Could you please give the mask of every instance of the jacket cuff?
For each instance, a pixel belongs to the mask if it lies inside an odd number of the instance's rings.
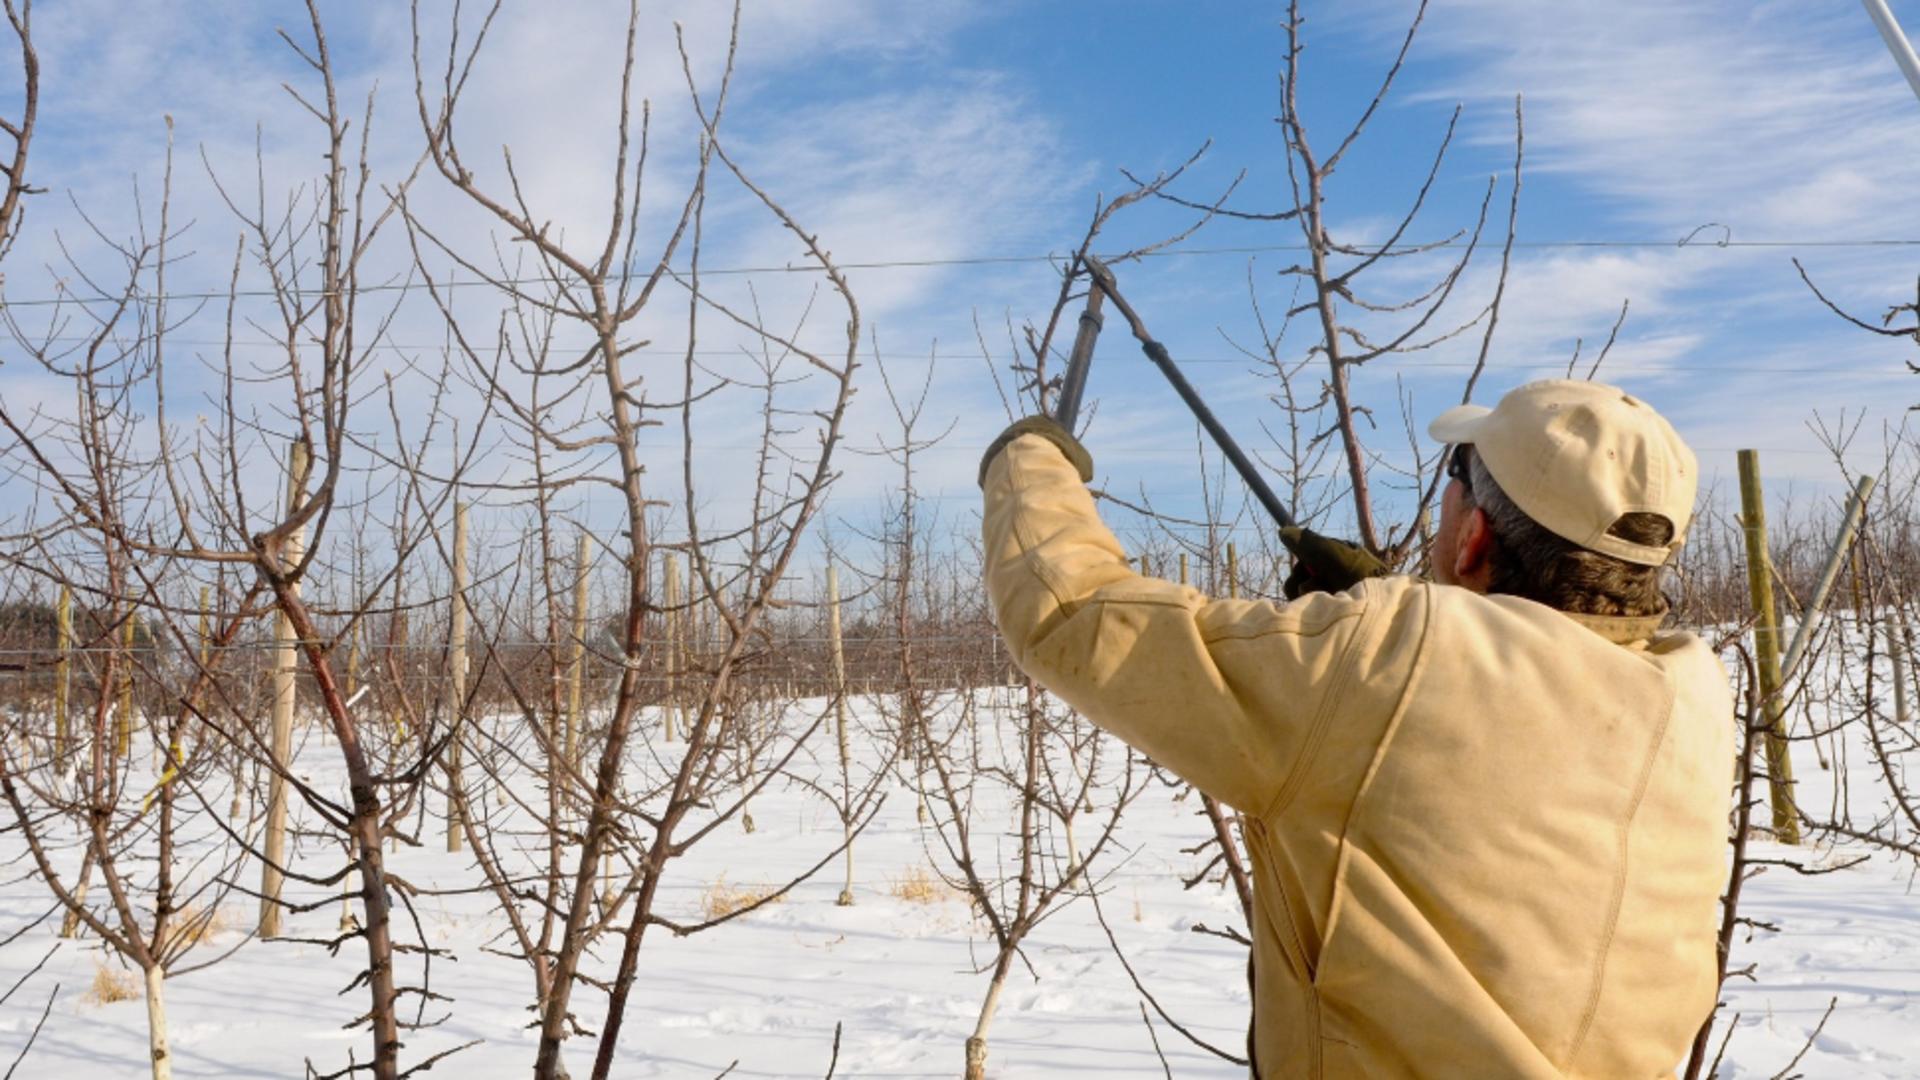
[[[981,461],[977,481],[980,488],[985,489],[987,472],[994,459],[1014,440],[1024,435],[1039,435],[1055,445],[1075,468],[1082,483],[1090,482],[1093,474],[1093,464],[1090,454],[1068,430],[1049,417],[1037,415],[1020,419],[1003,431],[988,447]]]

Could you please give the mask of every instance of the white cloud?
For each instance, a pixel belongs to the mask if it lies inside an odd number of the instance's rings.
[[[1706,220],[1728,223],[1736,239],[1817,238],[1899,232],[1912,191],[1920,189],[1920,157],[1892,150],[1920,141],[1920,110],[1858,5],[1809,5],[1778,0],[1741,7],[1651,0],[1617,0],[1604,4],[1543,4],[1526,0],[1465,0],[1433,7],[1415,48],[1458,61],[1415,97],[1506,102],[1518,91],[1526,98],[1529,168],[1558,174],[1601,197],[1616,199],[1623,218],[1677,236]],[[1505,117],[1489,111],[1482,137],[1503,142],[1510,138]],[[1403,5],[1368,4],[1364,10],[1388,24]]]
[[[880,0],[756,0],[745,5],[739,65],[723,137],[746,169],[842,260],[960,256],[1001,242],[1024,249],[1036,220],[1084,171],[1062,157],[1055,129],[1006,80],[953,67],[943,41],[976,12],[971,2],[903,8]],[[60,261],[52,236],[57,227],[83,263],[109,283],[118,272],[111,254],[89,240],[64,199],[68,191],[115,236],[134,231],[130,178],[140,177],[151,223],[164,135],[159,116],[172,115],[177,139],[174,222],[195,222],[175,253],[194,247],[197,256],[173,268],[169,289],[224,290],[237,223],[220,203],[198,160],[203,151],[245,204],[255,197],[255,130],[262,129],[261,182],[270,211],[323,170],[318,127],[283,90],[283,80],[314,96],[313,76],[272,33],[271,17],[246,4],[118,6],[97,0],[41,13],[35,24],[47,73],[34,178],[58,192],[41,199],[7,270],[12,297],[40,296],[53,287],[39,266]],[[459,133],[469,163],[496,194],[507,190],[499,148],[511,145],[517,174],[535,216],[592,253],[608,223],[624,5],[507,5],[493,29],[462,108]],[[683,23],[697,80],[710,107],[727,41],[729,4],[686,1],[644,7],[633,97],[653,104],[640,259],[653,259],[686,194],[697,142],[672,28]],[[380,87],[371,148],[375,184],[394,182],[420,153],[407,13],[400,5],[331,14],[329,37],[356,143],[366,93]],[[867,327],[881,327],[890,352],[919,352],[924,315],[961,336],[966,304],[944,299],[955,275],[947,271],[853,272]],[[708,208],[706,266],[800,262],[800,245],[744,192],[718,176]],[[702,404],[703,466],[709,480],[747,465],[758,420],[750,393],[733,392]],[[464,253],[489,262],[496,227],[429,170],[414,190],[414,207]],[[184,360],[189,349],[217,358],[223,305],[219,302],[177,335],[176,361],[175,412],[203,407],[195,393],[218,389]],[[410,356],[432,361],[443,335],[422,296],[404,305],[391,337],[409,350],[378,355],[386,365]],[[772,274],[755,282],[769,324],[785,329],[804,306],[814,278]],[[685,295],[669,285],[640,329],[666,350],[685,338]],[[659,399],[677,394],[679,360],[656,352],[636,357]],[[875,383],[857,401],[855,436],[868,444],[888,418]],[[490,343],[494,301],[475,289],[458,294],[471,331]],[[392,224],[372,259],[378,275],[402,273],[407,257],[402,231]],[[647,435],[658,483],[679,477],[670,428]],[[428,63],[445,44],[447,5],[425,5]],[[815,343],[837,337],[842,315],[822,303],[805,336]],[[725,350],[743,337],[708,313],[700,347]],[[403,393],[404,419],[414,425],[427,387],[418,379]],[[746,301],[742,278],[707,280],[731,301]],[[276,423],[272,388],[241,388]],[[383,394],[361,411],[370,427],[385,421]],[[855,490],[880,466],[848,461]],[[295,41],[307,42],[301,14],[281,12]],[[461,393],[455,412],[476,420],[476,394]],[[506,476],[525,467],[504,452],[491,465]],[[250,259],[241,287],[265,284]],[[977,364],[948,384],[980,382]],[[465,40],[478,28],[469,4]],[[720,370],[739,361],[702,357]],[[252,349],[241,363],[268,358]]]

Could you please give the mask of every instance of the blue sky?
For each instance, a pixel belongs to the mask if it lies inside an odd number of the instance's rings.
[[[1920,237],[1920,108],[1857,4],[1459,1],[1430,12],[1394,94],[1330,186],[1330,219],[1341,237],[1376,238],[1408,203],[1455,104],[1463,107],[1459,137],[1412,238],[1434,239],[1470,225],[1491,176],[1498,184],[1488,241],[1448,312],[1458,322],[1487,302],[1511,177],[1513,95],[1526,97],[1527,168],[1507,302],[1478,399],[1564,369],[1578,338],[1590,359],[1626,300],[1632,310],[1601,374],[1644,394],[1677,422],[1712,479],[1730,480],[1735,447],[1764,447],[1768,476],[1820,496],[1841,484],[1808,424],[1864,418],[1852,465],[1868,468],[1920,387],[1903,366],[1920,348],[1851,330],[1817,305],[1788,261],[1797,254],[1835,297],[1867,315],[1912,298],[1920,247],[1811,246]],[[736,157],[843,261],[935,263],[853,270],[871,344],[900,383],[933,368],[925,430],[951,430],[924,458],[921,487],[957,525],[971,514],[978,449],[1007,420],[975,338],[976,320],[1004,374],[1009,324],[1046,316],[1054,281],[1044,261],[963,262],[1064,252],[1079,237],[1097,194],[1123,190],[1122,168],[1151,175],[1213,141],[1178,193],[1208,200],[1245,169],[1234,207],[1277,210],[1289,199],[1275,111],[1282,7],[1224,2],[1073,4],[988,0],[912,5],[870,0],[749,0],[736,98],[723,136]],[[64,276],[57,236],[92,273],[112,269],[112,255],[86,237],[69,197],[114,233],[132,230],[135,177],[151,207],[168,113],[176,121],[176,220],[192,220],[170,288],[218,288],[225,280],[238,223],[220,204],[200,158],[251,194],[256,129],[269,196],[310,180],[319,167],[311,130],[278,84],[307,78],[272,30],[304,24],[296,6],[235,3],[125,5],[79,0],[36,10],[46,81],[34,179],[47,186],[6,269],[9,300],[45,297]],[[623,4],[509,4],[480,71],[463,130],[470,147],[512,146],[529,192],[560,229],[601,229]],[[1251,372],[1229,343],[1254,337],[1248,279],[1269,310],[1286,305],[1288,250],[1299,238],[1291,223],[1212,222],[1170,255],[1120,270],[1126,293],[1236,431],[1257,447],[1278,421],[1271,380]],[[1188,514],[1198,507],[1193,425],[1111,321],[1089,390],[1100,406],[1086,437],[1108,489]],[[1413,5],[1395,0],[1308,4],[1302,108],[1324,148],[1363,105],[1398,45]],[[331,14],[331,40],[349,101],[380,85],[371,154],[377,178],[397,179],[420,151],[404,11],[371,4]],[[683,20],[700,80],[710,86],[725,33],[722,3],[646,4],[640,92],[655,103],[651,215],[666,215],[682,192],[693,141],[669,26]],[[1389,463],[1409,461],[1398,401],[1416,427],[1458,398],[1478,333],[1423,353],[1377,361],[1354,380],[1379,421],[1371,441]],[[798,249],[735,189],[715,193],[704,260],[710,268],[792,263]],[[833,509],[842,533],[872,522],[891,474],[882,458],[849,456]],[[413,195],[423,213],[483,252],[487,228],[432,176]],[[893,417],[869,362],[848,433],[851,447],[886,442]],[[752,288],[776,319],[805,306],[801,274],[714,279],[733,298]],[[1150,205],[1115,222],[1109,248],[1160,236],[1191,215]],[[407,305],[395,323],[393,354],[419,356],[441,339],[424,305]],[[748,462],[750,439],[716,433],[700,450],[700,471],[719,476]],[[1412,261],[1380,272],[1377,299],[1398,300],[1426,286],[1435,267]],[[12,361],[0,369],[10,400],[60,396]],[[677,345],[685,308],[677,298],[644,327],[663,351]],[[747,405],[714,403],[703,431],[741,431]],[[218,339],[218,304],[176,333],[184,344]],[[396,229],[378,257],[400,274],[406,245]],[[1920,27],[1920,0],[1894,0],[1910,32]],[[648,449],[677,475],[671,438]],[[831,318],[803,331],[822,343],[838,332]],[[708,490],[701,500],[724,519],[729,496]],[[183,369],[182,399],[211,385]],[[716,326],[705,339],[721,355],[735,347]],[[1301,326],[1284,350],[1296,357],[1311,341]]]

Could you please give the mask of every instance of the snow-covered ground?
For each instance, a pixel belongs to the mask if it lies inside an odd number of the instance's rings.
[[[839,862],[786,898],[730,924],[690,937],[648,936],[614,1074],[621,1077],[825,1076],[841,1025],[837,1076],[957,1076],[987,982],[988,936],[957,896],[904,899],[898,886],[933,867],[911,791],[898,789],[856,844],[856,905],[838,907]],[[1920,897],[1909,872],[1879,859],[1840,873],[1805,878],[1776,867],[1749,882],[1743,912],[1782,929],[1737,942],[1734,965],[1757,964],[1754,979],[1730,986],[1731,1009],[1741,1015],[1721,1075],[1768,1078],[1787,1065],[1836,996],[1838,1007],[1797,1069],[1807,1077],[1920,1077]],[[1004,1077],[1165,1076],[1154,1038],[1175,1077],[1239,1077],[1243,1071],[1196,1048],[1155,1018],[1150,1033],[1137,994],[1084,898],[1039,925],[1025,950],[1032,969],[1016,968],[990,1034],[990,1074]],[[1129,960],[1165,1007],[1203,1038],[1235,1051],[1242,1047],[1248,1006],[1241,948],[1192,927],[1239,925],[1232,893],[1212,885],[1182,891],[1196,859],[1181,852],[1206,834],[1196,806],[1155,783],[1126,812],[1118,849],[1104,856],[1102,908]],[[363,947],[354,941],[336,957],[316,946],[252,940],[219,964],[168,982],[168,1009],[177,1076],[298,1077],[307,1058],[323,1073],[366,1058],[367,1034],[342,1028],[364,1009],[365,990],[341,991],[362,967]],[[453,1000],[428,1006],[445,1023],[408,1037],[406,1062],[478,1038],[431,1074],[475,1078],[526,1076],[533,1058],[532,981],[523,963],[488,951],[505,924],[490,894],[478,891],[417,901],[429,939],[455,958],[434,963],[432,990]],[[0,1068],[26,1040],[55,984],[60,987],[44,1028],[19,1077],[125,1077],[145,1074],[146,1016],[140,1000],[93,1005],[84,996],[104,955],[95,941],[69,942],[0,1009]],[[841,826],[829,807],[796,787],[778,787],[754,802],[752,834],[731,823],[671,869],[661,906],[668,917],[695,917],[710,887],[769,885],[832,848]],[[50,906],[13,833],[0,834],[0,935],[33,921]],[[466,889],[480,882],[468,855],[449,855],[436,843],[397,852],[390,867],[422,888]],[[19,980],[53,943],[57,917],[0,949],[0,989]],[[324,789],[341,786],[331,743],[310,737],[300,763]],[[329,937],[340,915],[337,903],[291,919],[289,937]],[[576,998],[584,1024],[597,1030],[601,995],[586,989]],[[237,894],[227,902],[232,924],[252,921],[255,905]],[[592,1040],[569,1044],[574,1075],[586,1074]],[[242,935],[228,928],[188,962],[215,955]],[[1809,794],[1831,780],[1804,762]],[[315,849],[312,866],[338,861]]]

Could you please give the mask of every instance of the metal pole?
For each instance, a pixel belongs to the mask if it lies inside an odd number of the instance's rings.
[[[1875,24],[1893,57],[1917,97],[1920,97],[1920,58],[1884,0],[1862,0],[1863,5]]]

